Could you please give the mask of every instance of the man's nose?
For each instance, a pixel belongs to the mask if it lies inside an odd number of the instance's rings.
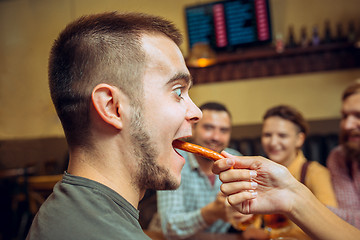
[[[354,116],[352,115],[350,115],[346,117],[343,121],[344,121],[343,124],[343,128],[347,130],[356,129],[354,128],[360,127],[360,120]]]
[[[212,139],[218,141],[222,138],[222,135],[221,130],[217,129],[214,129],[211,136],[212,136]]]
[[[190,99],[187,104],[188,106],[187,110],[186,117],[191,123],[192,124],[193,124],[199,121],[202,117],[202,113],[200,109],[196,106],[194,102]]]

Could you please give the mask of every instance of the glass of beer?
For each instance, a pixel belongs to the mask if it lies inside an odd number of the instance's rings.
[[[228,201],[225,201],[225,209],[227,220],[235,229],[244,231],[247,228],[255,223],[255,221],[261,225],[261,218],[256,215],[251,214],[249,215],[243,214],[236,210],[230,205]]]
[[[252,215],[250,218],[244,221],[237,220],[236,218],[232,218],[231,221],[232,226],[235,228],[235,229],[244,231],[245,230],[250,226],[254,224],[257,219],[257,215]]]
[[[277,237],[281,236],[281,234],[288,232],[291,228],[291,223],[290,221],[285,215],[281,214],[271,214],[267,215],[264,215],[263,218],[265,226],[265,230],[268,231],[271,237]]]

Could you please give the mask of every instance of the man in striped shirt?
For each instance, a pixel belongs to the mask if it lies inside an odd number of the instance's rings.
[[[218,176],[212,173],[213,161],[187,152],[177,151],[187,160],[181,173],[181,183],[179,189],[172,191],[157,191],[158,210],[161,220],[162,230],[168,239],[181,239],[190,237],[202,231],[210,232],[223,233],[228,231],[231,225],[226,221],[225,204],[225,198],[220,192],[220,188],[221,182]],[[232,149],[227,148],[229,144],[231,135],[231,114],[224,105],[212,102],[199,106],[203,113],[203,118],[197,123],[193,124],[193,135],[192,142],[199,145],[209,148],[217,152],[224,150],[234,155],[240,155],[240,153]]]
[[[360,81],[357,81],[346,88],[342,97],[342,107],[341,112],[342,116],[340,124],[341,131],[340,134],[340,145],[335,148],[330,154],[327,160],[327,165],[330,171],[334,189],[338,203],[338,208],[329,207],[332,211],[349,223],[360,229]]]

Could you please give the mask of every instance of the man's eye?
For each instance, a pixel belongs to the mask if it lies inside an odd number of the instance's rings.
[[[226,134],[230,132],[230,129],[221,129],[221,132],[224,134]]]
[[[175,94],[180,98],[182,98],[182,89],[180,88],[178,88],[174,90]]]

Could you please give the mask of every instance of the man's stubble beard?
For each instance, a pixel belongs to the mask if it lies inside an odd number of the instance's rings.
[[[340,142],[344,147],[347,161],[355,161],[360,162],[360,146],[352,143],[348,142],[348,137],[349,133],[346,131],[342,131],[340,137]]]
[[[346,154],[346,157],[348,161],[355,161],[360,162],[360,149],[356,148],[350,144],[349,143],[345,143],[344,146]]]
[[[155,147],[157,143],[152,142],[151,138],[146,129],[141,113],[143,110],[139,107],[133,107],[133,112],[132,117],[130,134],[133,147],[134,151],[135,161],[137,161],[137,171],[133,180],[134,184],[141,190],[151,189],[158,190],[172,190],[177,189],[179,185],[176,180],[170,174],[169,170],[157,164],[156,160],[159,154]]]

